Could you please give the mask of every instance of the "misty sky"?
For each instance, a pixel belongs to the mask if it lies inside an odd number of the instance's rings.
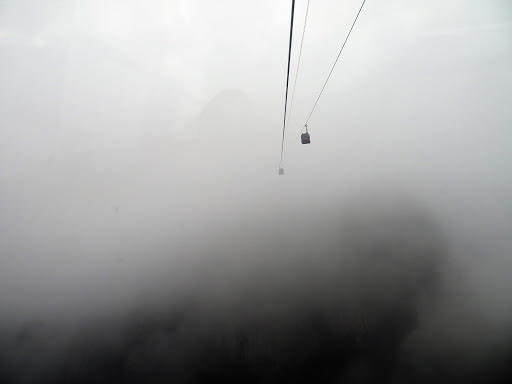
[[[146,135],[176,132],[215,95],[225,89],[240,89],[264,108],[270,130],[277,132],[284,96],[290,6],[289,1],[119,1],[23,1],[1,1],[0,14],[2,129],[2,152],[17,156],[53,151],[57,142],[71,137],[104,145],[137,145]],[[469,110],[490,108],[491,120],[505,115],[504,107],[510,95],[511,26],[512,10],[507,0],[435,0],[415,1],[368,1],[311,124],[320,124],[322,134],[348,134],[333,126],[366,118],[366,109],[379,108],[379,112],[398,122],[408,115],[417,120],[416,109],[433,98]],[[299,130],[321,87],[360,4],[357,0],[336,1],[322,0],[311,4],[291,129]],[[294,73],[306,2],[297,2],[294,54],[292,68]],[[385,95],[391,88],[395,91],[392,96]]]

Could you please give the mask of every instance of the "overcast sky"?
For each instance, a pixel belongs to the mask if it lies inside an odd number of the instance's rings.
[[[264,106],[273,125],[269,129],[278,131],[279,113],[283,106],[290,9],[290,1],[144,1],[103,1],[22,0],[1,2],[0,8],[0,43],[3,57],[0,70],[2,82],[2,147],[21,149],[36,136],[51,143],[58,131],[80,131],[103,142],[137,140],[144,131],[164,133],[177,130],[219,91],[232,88],[239,89]],[[462,80],[467,88],[483,79],[492,90],[491,99],[471,90],[472,103],[491,107],[510,97],[511,5],[505,0],[443,0],[419,1],[368,1],[320,104],[312,124],[329,116],[338,119],[336,104],[352,109],[366,107],[373,94],[392,77],[392,87],[400,89],[414,82],[420,86],[426,83]],[[329,71],[360,4],[358,0],[333,1],[317,0],[311,4],[292,122],[296,131],[307,115]],[[292,79],[294,74],[307,1],[298,1],[296,9]],[[408,89],[406,98],[418,104],[433,92],[423,96]],[[384,98],[386,103],[396,105],[402,102],[401,92]],[[399,120],[401,113],[394,108],[389,114]],[[461,96],[457,90],[449,99]],[[331,127],[323,127],[322,131],[327,133]]]

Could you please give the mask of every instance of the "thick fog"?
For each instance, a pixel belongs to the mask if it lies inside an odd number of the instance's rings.
[[[311,145],[300,145],[300,133],[361,4],[360,0],[311,0],[293,107],[286,129],[282,176],[278,175],[286,79],[291,2],[287,0],[149,0],[0,0],[0,382],[5,383],[212,383],[239,383],[508,382],[512,377],[512,185],[512,3],[507,0],[368,0],[309,123]],[[294,83],[307,0],[296,0],[290,83]]]

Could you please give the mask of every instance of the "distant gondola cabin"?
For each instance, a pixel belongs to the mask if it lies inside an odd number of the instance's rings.
[[[301,135],[301,143],[304,144],[310,144],[310,137],[309,133],[306,132]]]

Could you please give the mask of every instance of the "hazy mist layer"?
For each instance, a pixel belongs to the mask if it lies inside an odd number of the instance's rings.
[[[0,383],[125,383],[421,382],[509,382],[512,353],[512,160],[510,124],[512,120],[512,5],[507,0],[368,1],[310,123],[311,145],[301,146],[298,136],[361,2],[324,0],[311,2],[295,101],[286,134],[283,177],[278,175],[290,1],[43,1],[0,1]],[[292,69],[296,68],[298,45],[307,1],[297,1]]]

